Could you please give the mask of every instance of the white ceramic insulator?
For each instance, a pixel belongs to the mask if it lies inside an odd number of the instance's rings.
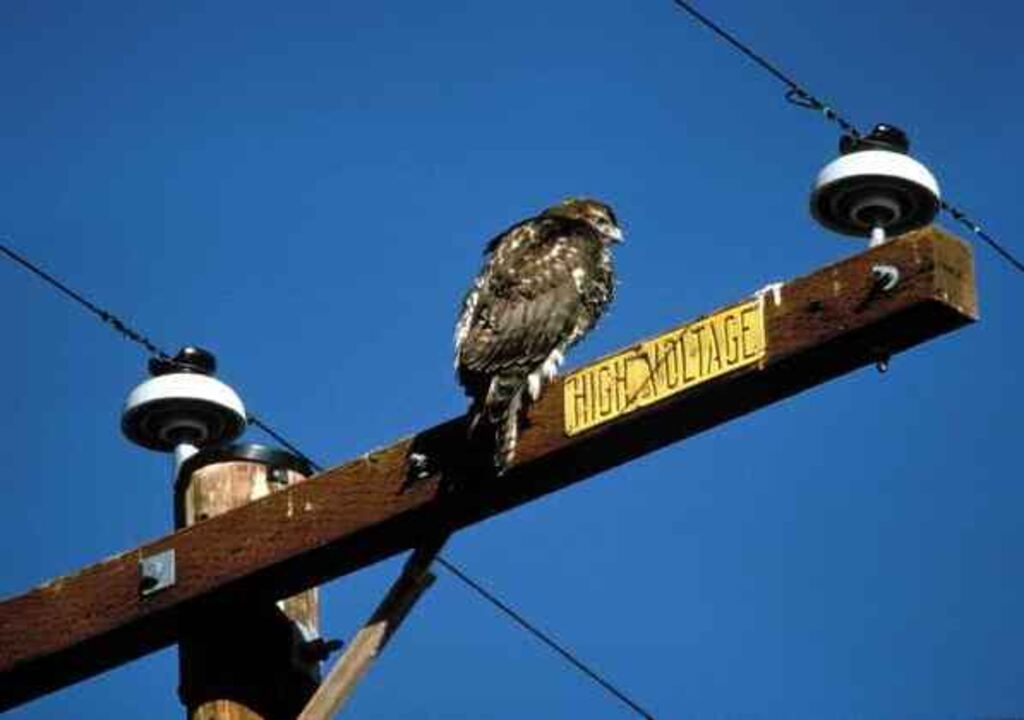
[[[244,406],[238,394],[229,386],[214,377],[192,373],[172,373],[151,378],[138,385],[129,395],[125,403],[124,412],[128,412],[148,403],[175,399],[204,401],[220,406],[244,418],[246,414]]]
[[[865,150],[852,152],[837,158],[824,167],[817,176],[810,199],[810,211],[821,224],[837,232],[860,237],[871,237],[873,224],[884,224],[887,235],[900,234],[926,225],[931,222],[940,206],[940,192],[937,180],[925,166],[908,155],[886,150]]]
[[[863,150],[841,156],[831,162],[820,171],[815,184],[816,191],[835,182],[853,177],[877,175],[908,180],[926,188],[936,197],[940,197],[940,190],[937,179],[923,164],[908,155],[884,150]]]
[[[213,377],[192,373],[171,373],[150,378],[132,390],[125,403],[122,414],[122,429],[129,440],[144,447],[170,453],[179,442],[187,442],[200,446],[233,440],[245,429],[247,415],[241,399],[232,388]]]

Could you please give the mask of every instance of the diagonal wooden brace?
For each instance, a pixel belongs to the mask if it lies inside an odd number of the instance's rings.
[[[330,720],[339,712],[353,692],[356,685],[388,643],[414,605],[436,579],[429,569],[447,538],[446,536],[416,549],[404,566],[400,575],[370,618],[354,637],[299,716],[297,720]]]

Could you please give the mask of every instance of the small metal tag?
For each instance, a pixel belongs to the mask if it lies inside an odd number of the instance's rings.
[[[140,582],[140,596],[146,597],[174,585],[175,581],[175,556],[173,548],[155,555],[141,559],[140,564],[141,577]]]

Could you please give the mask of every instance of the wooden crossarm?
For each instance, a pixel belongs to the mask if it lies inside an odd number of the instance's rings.
[[[552,385],[531,410],[512,469],[498,479],[481,470],[465,442],[465,418],[457,418],[323,472],[318,477],[0,602],[0,711],[176,642],[181,619],[240,597],[278,599],[351,572],[418,545],[441,532],[459,529],[957,328],[978,318],[971,252],[963,242],[933,228],[899,238],[785,284],[778,305],[772,297],[709,316],[587,366]],[[146,597],[140,596],[140,559],[170,549],[175,553],[175,584]],[[892,273],[874,267],[896,268],[898,280],[887,290]]]

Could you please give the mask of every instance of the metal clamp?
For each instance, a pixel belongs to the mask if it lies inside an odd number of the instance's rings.
[[[883,292],[889,292],[895,288],[900,279],[900,271],[895,265],[881,264],[872,265],[871,271],[876,287]]]
[[[175,554],[173,548],[149,557],[141,558],[140,563],[141,578],[139,587],[141,597],[147,597],[174,585],[176,580],[175,569]]]
[[[325,661],[331,654],[344,646],[344,642],[336,639],[325,639],[320,637],[311,640],[305,641],[299,646],[298,651],[301,658],[307,662],[318,663]]]
[[[409,455],[408,462],[409,473],[414,480],[421,480],[430,476],[433,471],[432,464],[429,457],[422,453],[414,452]]]
[[[753,294],[754,298],[764,302],[766,297],[770,295],[772,298],[776,307],[782,305],[782,290],[786,283],[783,281],[778,281],[766,285]]]

